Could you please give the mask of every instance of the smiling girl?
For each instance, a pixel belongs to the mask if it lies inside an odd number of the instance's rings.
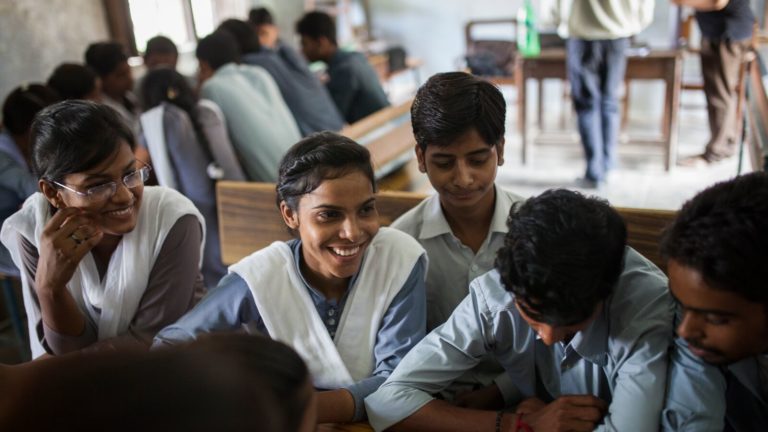
[[[0,237],[21,271],[24,301],[29,323],[30,344],[34,358],[44,354],[62,354],[94,345],[98,348],[140,343],[146,346],[158,330],[177,319],[193,306],[196,290],[202,289],[199,267],[204,229],[203,218],[188,199],[171,189],[143,187],[151,168],[133,157],[134,137],[115,111],[106,106],[84,101],[68,101],[51,106],[39,114],[32,126],[33,166],[41,193],[32,195],[19,211],[4,223]]]
[[[368,150],[347,138],[328,131],[312,135],[293,146],[281,161],[277,186],[277,203],[286,226],[298,237],[288,242],[277,242],[245,258],[230,268],[230,272],[204,300],[176,324],[160,331],[155,344],[174,344],[211,331],[234,330],[244,325],[251,331],[263,332],[294,347],[306,361],[318,390],[318,423],[365,419],[364,398],[380,386],[406,353],[424,336],[426,319],[424,281],[427,262],[423,248],[412,238],[398,231],[380,227],[376,208],[375,183]]]

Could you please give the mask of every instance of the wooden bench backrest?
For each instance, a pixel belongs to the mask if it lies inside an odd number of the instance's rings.
[[[255,183],[222,181],[217,184],[217,191],[222,257],[225,264],[233,264],[249,254],[266,246],[275,241],[291,239],[291,235],[283,222],[275,203],[275,186],[271,183]],[[658,250],[659,239],[663,228],[673,220],[675,212],[670,211],[617,208],[627,223],[629,244],[639,252],[664,269]],[[423,200],[425,195],[408,192],[383,191],[378,194],[377,203],[381,225],[386,226],[390,224],[398,217]]]

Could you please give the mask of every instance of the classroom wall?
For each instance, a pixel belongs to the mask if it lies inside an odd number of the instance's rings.
[[[106,18],[101,0],[28,0],[20,1],[2,0],[0,4],[0,63],[0,100],[4,100],[8,93],[23,82],[45,81],[55,66],[65,60],[82,62],[85,49],[90,42],[107,39],[108,33]]]

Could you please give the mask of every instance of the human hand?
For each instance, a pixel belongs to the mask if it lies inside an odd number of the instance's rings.
[[[469,390],[457,393],[453,401],[454,406],[475,409],[502,409],[504,404],[503,396],[495,382],[485,387],[475,390]]]
[[[547,404],[541,400],[535,397],[531,397],[522,401],[522,402],[517,405],[515,412],[517,414],[528,414],[536,412],[543,408],[547,406]]]
[[[69,207],[58,210],[46,224],[41,235],[40,243],[38,248],[39,258],[35,279],[36,289],[53,292],[63,289],[72,277],[83,256],[102,240],[103,233],[93,226],[93,218],[79,208]]]
[[[536,431],[592,431],[605,415],[608,405],[605,401],[591,395],[572,395],[561,397],[534,412],[523,415],[522,420]]]

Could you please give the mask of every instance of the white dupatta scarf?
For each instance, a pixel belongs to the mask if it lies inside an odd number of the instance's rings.
[[[204,240],[205,223],[203,217],[190,201],[178,192],[167,188],[145,186],[136,226],[132,231],[124,235],[111,257],[103,280],[101,280],[92,254],[85,255],[67,286],[69,291],[82,311],[98,326],[98,341],[125,334],[136,312],[149,280],[149,276],[168,233],[180,217],[189,214],[195,215],[200,222]],[[41,193],[36,193],[27,199],[21,209],[5,221],[0,232],[0,239],[10,252],[17,267],[21,270],[24,302],[28,318],[28,326],[33,359],[43,354],[45,350],[37,336],[36,326],[42,318],[39,305],[27,279],[27,273],[24,269],[18,242],[18,234],[38,248],[42,231],[46,223],[51,218],[49,203]]]
[[[419,243],[408,235],[394,229],[381,228],[367,249],[357,278],[349,293],[340,319],[335,338],[331,338],[318,313],[310,296],[301,280],[291,249],[286,243],[278,242],[252,254],[229,268],[245,280],[253,294],[257,307],[271,338],[284,342],[296,350],[306,362],[313,377],[314,386],[323,389],[342,388],[371,375],[374,367],[374,347],[380,324],[391,302],[403,286],[417,261],[425,252]]]

